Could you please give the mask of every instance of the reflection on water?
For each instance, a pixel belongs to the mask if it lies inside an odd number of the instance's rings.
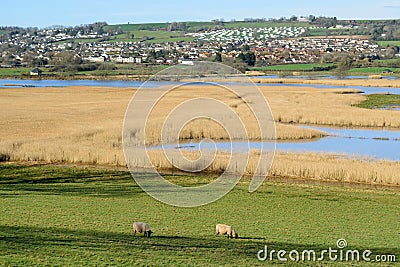
[[[323,152],[339,154],[345,154],[349,156],[362,157],[367,157],[373,159],[385,159],[389,160],[400,161],[400,131],[394,131],[383,129],[381,130],[349,129],[303,126],[305,127],[320,130],[326,132],[329,136],[316,140],[304,142],[278,142],[276,145],[278,151],[305,152]],[[249,149],[258,149],[262,146],[260,142],[233,142],[233,151],[246,151]],[[228,142],[216,142],[215,145],[219,151],[231,151],[232,144]],[[180,149],[191,150],[199,150],[199,143],[189,143],[191,144],[181,145]],[[214,144],[202,144],[201,149],[214,149]],[[174,149],[175,145],[168,145],[163,148],[170,149]]]
[[[400,111],[400,105],[387,105],[383,107],[376,108],[374,109],[385,110],[389,110]]]

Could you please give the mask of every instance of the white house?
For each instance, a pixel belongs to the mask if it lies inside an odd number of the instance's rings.
[[[180,63],[183,65],[187,65],[192,66],[194,65],[194,62],[191,60],[182,59]]]

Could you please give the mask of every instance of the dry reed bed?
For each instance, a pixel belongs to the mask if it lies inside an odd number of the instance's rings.
[[[12,160],[28,161],[35,160],[49,162],[78,162],[121,165],[124,161],[121,152],[122,128],[125,111],[130,100],[136,90],[123,88],[67,87],[69,88],[33,88],[1,89],[0,94],[0,104],[2,108],[0,115],[1,126],[0,131],[0,154],[10,155]],[[282,139],[293,139],[312,138],[321,136],[320,132],[307,129],[301,129],[291,125],[277,125],[277,138]],[[193,130],[185,126],[181,135],[183,140],[192,134],[194,138],[203,136],[219,139],[225,137],[226,132],[222,130],[215,134],[213,129],[199,121],[194,121]],[[156,118],[148,123],[153,132],[160,132],[153,130],[161,126],[161,120]],[[236,103],[238,99],[228,98],[228,102]],[[157,111],[163,114],[164,110],[162,108]],[[178,103],[180,99],[176,99],[172,104]]]
[[[335,181],[370,184],[393,185],[400,185],[400,178],[398,174],[400,166],[400,162],[384,161],[376,161],[368,159],[358,158],[351,158],[341,155],[314,153],[293,153],[277,152],[269,173],[269,177],[282,177],[319,180],[324,181]],[[155,168],[159,170],[168,172],[172,170],[171,162],[169,162],[162,151],[153,151],[149,151],[149,156]],[[211,173],[220,173],[226,170],[230,159],[230,155],[225,153],[218,153],[215,159],[212,163],[205,171]],[[253,175],[256,169],[259,159],[259,153],[253,150],[250,154],[248,165],[244,166],[238,166],[241,163],[234,162],[233,165],[245,169],[245,175]],[[184,157],[193,160],[200,155],[196,152],[190,152],[183,152]],[[262,166],[262,170],[268,168],[268,166]]]
[[[351,106],[365,99],[365,95],[344,93],[348,90],[308,88],[288,87],[262,87],[263,92],[268,100],[276,122],[280,122],[300,124],[311,124],[347,127],[385,127],[400,128],[400,117],[396,111],[378,110],[364,109],[353,106]]]
[[[125,166],[121,143],[121,131],[125,110],[135,90],[122,88],[103,88],[71,87],[69,88],[34,88],[4,89],[0,90],[0,104],[2,108],[0,115],[0,154],[8,155],[11,161],[30,161],[101,164],[108,165]],[[269,87],[262,89],[269,101],[274,116],[281,116],[281,121],[307,122],[312,123],[326,119],[327,124],[337,121],[345,123],[350,122],[355,125],[370,121],[371,126],[375,126],[382,121],[391,126],[399,125],[398,112],[366,110],[348,106],[361,100],[364,96],[337,94],[332,90],[309,88]],[[384,161],[368,161],[356,159],[345,159],[334,156],[315,154],[290,154],[278,153],[271,171],[271,175],[327,180],[338,180],[369,183],[399,184],[398,170],[399,163]],[[193,127],[184,128],[181,134],[182,138],[192,135],[193,138],[209,135],[217,139],[227,133],[216,126],[210,127],[199,121],[194,121]],[[281,139],[288,138],[292,139],[316,136],[320,133],[307,130],[301,130],[293,125],[285,125],[277,123],[277,137]],[[245,116],[247,111],[237,98],[228,97],[225,101]],[[214,171],[218,172],[224,168],[223,161],[215,162]],[[157,112],[163,113],[169,107],[160,107],[160,110],[155,112],[154,127],[158,124]],[[159,168],[170,168],[161,161]],[[175,96],[177,101],[183,96]],[[249,174],[254,166],[250,165]],[[249,123],[250,130],[254,126]]]
[[[183,90],[172,91],[166,95],[154,106],[154,111],[149,115],[150,120],[146,127],[147,141],[148,144],[156,144],[160,142],[160,133],[168,114],[179,104],[197,97],[206,97],[224,102],[228,106],[233,109],[244,124],[248,134],[249,139],[254,140],[260,140],[260,132],[258,123],[254,115],[247,104],[246,97],[242,98],[236,96],[229,91],[219,87],[202,87],[187,87]],[[213,120],[201,119],[197,119],[185,125],[180,133],[180,139],[184,140],[189,139],[199,139],[203,138],[222,139],[230,139],[225,129]],[[319,138],[324,136],[325,134],[317,130],[301,128],[291,125],[276,123],[276,132],[275,138],[278,140],[286,140],[291,139],[293,140]],[[278,110],[282,107],[280,104],[273,107],[271,106],[274,115],[274,109]],[[267,97],[275,98],[275,92]],[[215,111],[215,115],[217,115],[219,111]],[[204,105],[203,109],[209,108]],[[282,122],[291,122],[282,120]],[[223,114],[221,116],[228,116]],[[267,138],[274,136],[267,136]]]
[[[349,158],[340,155],[336,155],[313,153],[293,153],[277,152],[275,156],[269,176],[276,177],[284,177],[321,180],[326,181],[337,181],[389,185],[400,185],[400,178],[398,174],[400,167],[400,162],[384,161],[377,161],[359,158]],[[104,138],[117,139],[118,135],[111,136],[105,133],[98,133],[91,138],[81,136],[81,141],[77,143],[66,140],[64,144],[59,140],[53,145],[46,141],[30,142],[24,143],[17,147],[2,148],[3,152],[9,154],[11,161],[31,161],[47,163],[65,163],[88,164],[95,164],[115,166],[125,166],[125,161],[121,146],[104,143]],[[150,150],[149,155],[154,166],[161,171],[171,172],[171,164],[165,157],[161,151]],[[227,154],[219,153],[216,158],[206,172],[211,173],[220,173],[226,169],[229,158]],[[249,163],[246,167],[246,174],[253,174],[258,160],[258,156],[256,152],[252,152]],[[184,152],[187,158],[194,159],[199,155],[195,152]]]

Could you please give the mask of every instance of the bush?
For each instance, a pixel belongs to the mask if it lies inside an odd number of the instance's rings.
[[[336,66],[332,65],[330,66],[325,66],[327,67],[319,66],[314,66],[312,69],[312,71],[329,71],[336,68],[334,67]]]
[[[93,71],[98,69],[100,65],[99,63],[85,63],[87,64],[83,64],[77,65],[77,70],[80,71]]]
[[[97,70],[113,70],[117,69],[115,65],[112,63],[102,63],[98,66]]]

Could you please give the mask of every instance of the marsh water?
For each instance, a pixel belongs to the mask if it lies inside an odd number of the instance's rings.
[[[165,85],[176,85],[183,84],[180,82],[160,81],[158,82],[154,81],[150,82],[118,80],[42,80],[38,79],[26,80],[4,79],[0,79],[0,88],[9,88],[32,87],[55,87],[78,86],[112,87],[132,87],[136,88],[144,85],[146,88],[156,88]],[[392,94],[400,94],[400,88],[380,87],[352,86],[325,85],[319,84],[301,84],[291,83],[287,84],[283,83],[259,83],[256,85],[260,87],[267,86],[280,87],[284,86],[301,87],[328,88],[351,89],[358,89],[365,94],[387,93]],[[220,84],[232,84],[239,85],[244,83],[235,83],[223,82]],[[210,83],[205,82],[204,85],[209,85]]]
[[[276,142],[276,151],[305,152],[330,153],[353,157],[378,160],[384,160],[400,161],[400,131],[396,131],[384,129],[354,129],[302,126],[322,131],[328,134],[328,136],[318,139],[296,142]],[[231,151],[231,149],[238,152],[250,149],[260,149],[262,145],[267,148],[271,148],[271,143],[263,144],[259,142],[233,142],[233,145],[229,142],[214,142],[216,143],[205,142],[201,143],[195,142],[180,144],[179,149],[194,150],[205,149],[212,149],[216,148],[219,151]],[[177,145],[164,145],[164,149],[176,149]]]

